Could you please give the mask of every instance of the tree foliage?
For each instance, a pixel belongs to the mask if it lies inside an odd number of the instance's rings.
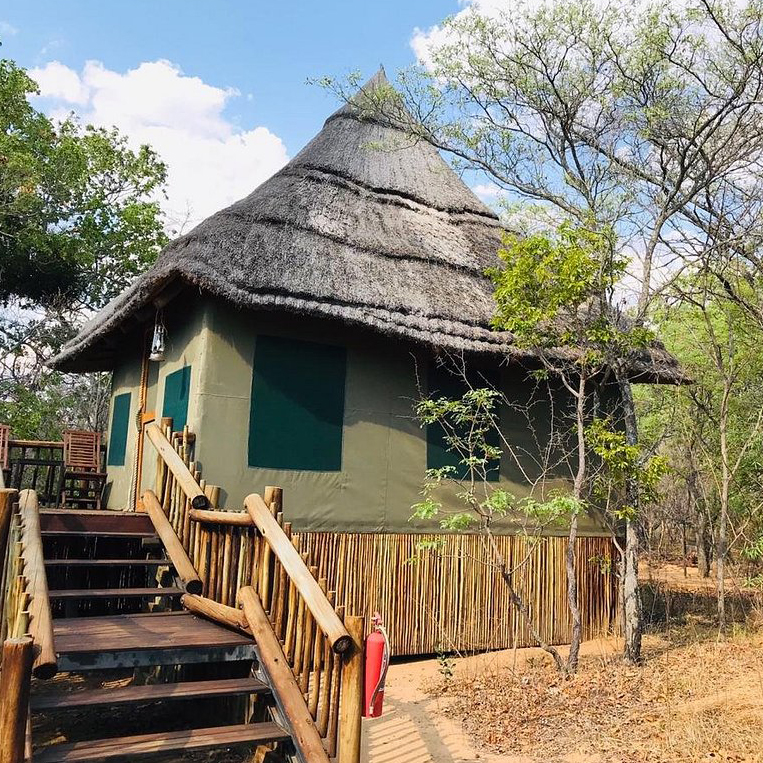
[[[66,424],[77,423],[102,428],[105,405],[104,381],[77,379],[50,372],[44,365],[87,317],[121,291],[134,277],[152,263],[167,238],[159,205],[167,169],[148,145],[133,150],[118,130],[81,126],[74,115],[56,123],[34,107],[30,99],[38,87],[23,69],[10,60],[1,60],[0,67],[0,415],[18,435],[55,437]]]

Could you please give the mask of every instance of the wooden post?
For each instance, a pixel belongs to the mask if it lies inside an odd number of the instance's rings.
[[[351,647],[352,639],[311,573],[262,498],[257,494],[251,494],[245,500],[245,507],[263,537],[284,568],[301,595],[320,628],[322,629],[334,651],[340,653]]]
[[[348,616],[345,620],[346,626],[353,639],[353,649],[344,655],[341,677],[341,692],[338,755],[338,763],[360,763],[362,723],[364,658],[363,647],[365,621],[363,617]]]
[[[17,497],[17,490],[2,488],[0,491],[0,623],[4,622],[3,614],[5,605],[5,593],[6,585],[5,574],[11,574],[6,569],[6,561],[8,553],[8,547],[11,523],[13,512],[13,506]]]
[[[33,654],[33,640],[29,637],[7,640],[3,643],[2,654],[2,671],[0,671],[0,763],[24,763],[26,734]]]
[[[30,610],[30,634],[33,638],[35,656],[33,670],[35,677],[47,679],[55,675],[57,671],[57,656],[54,643],[52,619],[44,560],[37,495],[34,490],[24,490],[19,493],[19,508],[22,521],[22,539],[27,591],[31,595]]]
[[[310,714],[304,698],[289,667],[278,640],[254,588],[247,586],[240,590],[238,596],[250,629],[256,642],[261,666],[266,673],[274,690],[274,697],[282,714],[289,725],[293,741],[302,760],[312,763],[329,763],[321,738]]]
[[[143,494],[143,502],[156,531],[160,538],[175,569],[182,581],[187,592],[193,594],[200,594],[202,590],[202,582],[169,520],[164,513],[155,494],[150,489]]]
[[[166,479],[165,480],[166,471],[164,463],[160,453],[157,450],[156,474],[155,491],[160,503],[162,503],[164,494]],[[172,430],[172,417],[162,417],[160,421],[161,431]]]
[[[189,469],[156,423],[150,423],[145,428],[146,434],[181,488],[190,501],[193,508],[204,509],[209,505],[209,500],[193,477]]]
[[[17,498],[17,491],[14,489],[2,488],[0,491],[0,560],[5,558],[7,544],[13,506]]]

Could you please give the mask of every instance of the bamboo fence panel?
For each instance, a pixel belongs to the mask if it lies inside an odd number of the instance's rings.
[[[295,546],[317,569],[318,577],[326,580],[328,589],[336,592],[336,602],[349,612],[370,617],[378,610],[383,616],[395,655],[425,654],[453,650],[468,651],[535,645],[527,627],[510,604],[508,592],[480,535],[454,535],[330,533],[294,533]],[[498,536],[496,542],[514,573],[515,586],[529,604],[536,624],[544,638],[554,645],[570,641],[571,623],[566,601],[566,537],[547,537],[532,540],[519,536]],[[576,550],[579,587],[585,639],[612,632],[616,625],[616,590],[611,565],[600,561],[614,558],[614,545],[609,538],[579,537]]]

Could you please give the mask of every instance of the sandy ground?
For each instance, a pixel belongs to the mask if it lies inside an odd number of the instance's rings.
[[[426,694],[422,687],[440,679],[438,659],[423,659],[392,664],[389,670],[386,685],[383,716],[376,719],[363,719],[363,760],[372,763],[506,763],[532,763],[531,759],[521,756],[494,755],[478,749],[463,730],[459,721],[448,717],[444,712],[446,702]],[[477,674],[490,667],[516,667],[530,660],[551,659],[537,647],[513,650],[505,650],[459,659],[454,674],[466,677]],[[593,657],[611,654],[620,648],[615,638],[588,641],[582,645],[581,654]],[[594,759],[572,754],[563,763],[594,763]],[[565,648],[560,646],[560,652],[565,653]]]

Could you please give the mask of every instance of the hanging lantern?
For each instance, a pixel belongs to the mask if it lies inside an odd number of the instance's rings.
[[[162,362],[165,358],[166,330],[162,320],[161,312],[157,312],[155,322],[150,355],[149,356],[149,361]]]

